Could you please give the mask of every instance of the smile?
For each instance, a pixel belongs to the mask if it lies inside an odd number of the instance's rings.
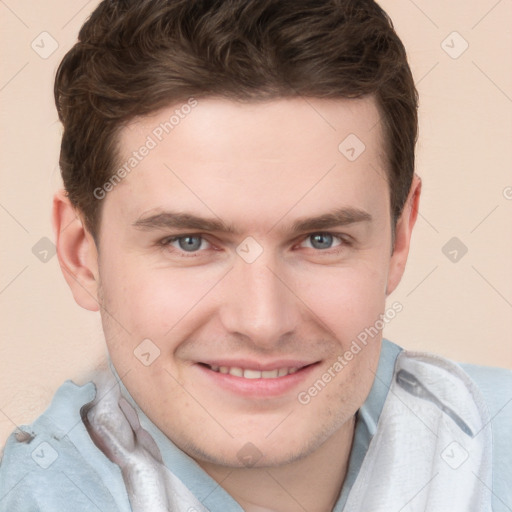
[[[241,359],[234,361],[222,360],[198,363],[193,366],[200,372],[196,375],[201,379],[205,377],[208,387],[212,386],[217,389],[221,389],[232,395],[236,395],[245,399],[267,399],[282,397],[303,388],[319,365],[320,361],[314,362],[295,360],[285,360],[269,362],[259,362]]]
[[[286,376],[294,373],[298,371],[298,367],[291,367],[289,368],[285,367],[277,369],[260,371],[259,370],[236,367],[218,366],[213,365],[208,367],[213,371],[223,374],[228,374],[237,377],[248,379],[273,379]]]

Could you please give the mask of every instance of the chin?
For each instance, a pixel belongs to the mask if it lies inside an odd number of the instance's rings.
[[[310,455],[322,445],[332,434],[333,428],[325,428],[318,432],[305,433],[299,437],[291,437],[294,433],[288,428],[288,432],[274,439],[263,436],[244,436],[245,442],[238,436],[222,446],[221,442],[206,445],[189,438],[179,447],[201,465],[211,465],[235,468],[267,468],[280,467],[300,460]]]

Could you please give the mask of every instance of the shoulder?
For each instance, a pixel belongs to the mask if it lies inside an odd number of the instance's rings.
[[[463,370],[480,391],[489,411],[493,428],[498,438],[506,437],[510,445],[512,440],[512,370],[498,367],[483,366],[472,364],[451,361]],[[386,339],[383,339],[382,351],[381,355],[380,366],[385,366],[387,375],[393,372],[389,369],[395,365],[396,359],[399,353],[404,349]],[[439,357],[434,354],[430,354],[435,357]]]
[[[462,368],[469,376],[481,391],[487,405],[491,419],[495,441],[499,441],[506,437],[509,445],[512,440],[512,371],[502,368],[480,366],[471,364],[459,364]]]
[[[50,511],[70,509],[85,511],[96,510],[129,511],[130,507],[119,468],[108,460],[91,440],[81,420],[80,411],[82,406],[94,399],[97,390],[91,381],[80,387],[68,379],[59,387],[46,411],[29,425],[23,425],[10,435],[5,445],[0,463],[0,512]]]
[[[487,367],[469,364],[459,364],[480,389],[485,399],[489,412],[491,420],[493,444],[493,493],[497,497],[495,510],[512,510],[512,392],[512,371],[503,368]]]
[[[495,407],[503,407],[508,402],[512,402],[512,371],[504,368],[474,365],[475,364],[459,363],[459,364],[481,390],[490,408],[491,416]],[[504,414],[510,416],[512,413],[512,407],[504,409]]]
[[[503,512],[512,510],[512,403],[512,371],[504,368],[483,366],[450,361],[434,354],[429,355],[435,358],[446,361],[460,368],[480,393],[480,400],[484,402],[490,416],[488,416],[492,434],[492,478],[493,512]],[[388,367],[395,358],[400,347],[386,341],[383,347],[383,352],[388,352]]]

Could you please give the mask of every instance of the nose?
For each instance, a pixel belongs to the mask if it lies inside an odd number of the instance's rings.
[[[236,336],[243,336],[247,341],[263,350],[273,349],[297,329],[300,311],[300,302],[287,280],[283,268],[278,266],[272,257],[267,257],[264,252],[254,263],[247,263],[241,259],[235,262],[234,267],[223,283],[223,298],[220,310],[221,323],[228,334]]]

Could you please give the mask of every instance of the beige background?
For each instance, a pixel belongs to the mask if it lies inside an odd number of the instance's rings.
[[[450,0],[382,0],[381,4],[389,13],[406,47],[421,97],[421,119],[417,171],[423,179],[423,197],[408,267],[399,289],[390,298],[402,302],[404,310],[386,327],[385,336],[407,348],[433,351],[459,361],[512,368],[512,172],[512,69],[510,65],[512,4],[511,0]],[[0,0],[2,69],[0,78],[2,151],[1,158],[0,222],[2,231],[0,279],[1,334],[0,359],[0,446],[16,425],[30,422],[45,409],[58,386],[68,377],[81,384],[84,374],[106,355],[98,315],[81,309],[74,302],[51,251],[44,263],[44,237],[53,239],[50,218],[51,195],[59,185],[58,157],[60,129],[52,99],[53,77],[59,61],[72,44],[81,25],[96,5],[97,1],[46,0],[42,2],[23,0]],[[467,254],[454,263],[441,250],[453,236],[467,247]],[[52,44],[59,47],[50,55]]]

